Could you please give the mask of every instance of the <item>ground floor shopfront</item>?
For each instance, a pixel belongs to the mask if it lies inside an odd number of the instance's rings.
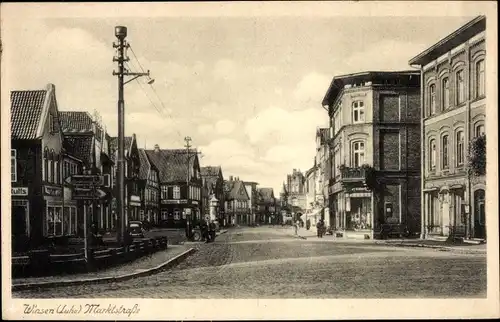
[[[333,230],[350,232],[348,231],[364,232],[371,235],[374,238],[378,238],[380,232],[384,226],[389,225],[403,231],[408,230],[412,236],[420,234],[420,219],[421,215],[420,204],[420,181],[416,178],[387,177],[389,178],[380,178],[376,191],[371,191],[361,185],[353,186],[349,186],[338,183],[331,187],[329,199],[329,213],[330,223]]]
[[[249,212],[232,212],[227,214],[227,220],[230,226],[231,225],[247,225],[251,224],[252,216],[253,215]]]
[[[486,239],[485,204],[485,178],[472,178],[470,184],[468,178],[465,176],[460,178],[438,178],[431,180],[426,180],[424,184],[423,197],[423,208],[422,237],[427,238],[438,236],[448,237],[449,236],[469,237],[473,238]]]
[[[160,206],[160,225],[164,226],[167,228],[185,228],[188,220],[195,224],[199,222],[202,218],[199,202],[195,201],[191,201],[190,203],[186,200],[167,201],[163,200]]]

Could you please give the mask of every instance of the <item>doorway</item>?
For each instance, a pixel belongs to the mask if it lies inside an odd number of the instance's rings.
[[[486,237],[485,209],[485,191],[482,189],[474,191],[474,238],[478,238],[485,239]]]
[[[20,200],[14,200],[12,203],[11,224],[12,242],[12,249],[15,251],[21,251],[28,246],[29,242],[29,218],[28,201]]]

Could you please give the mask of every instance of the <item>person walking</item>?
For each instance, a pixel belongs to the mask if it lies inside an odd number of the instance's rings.
[[[295,235],[298,235],[298,229],[300,224],[299,220],[297,220],[294,226],[295,230]]]

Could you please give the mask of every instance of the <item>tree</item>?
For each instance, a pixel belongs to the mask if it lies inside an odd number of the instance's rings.
[[[472,139],[469,146],[468,163],[468,169],[469,173],[475,176],[482,176],[486,174],[486,136],[482,135]]]

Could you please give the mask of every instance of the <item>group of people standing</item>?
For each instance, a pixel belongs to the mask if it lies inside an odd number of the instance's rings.
[[[323,219],[322,218],[317,222],[316,226],[317,230],[317,236],[318,238],[322,238],[326,233],[326,227]],[[294,225],[295,233],[296,236],[298,234],[298,230],[301,226],[301,223],[298,219]],[[307,229],[309,229],[310,225],[310,221],[308,219],[307,225]]]
[[[190,220],[187,221],[186,226],[186,235],[189,240],[192,240],[195,236],[195,231],[198,226],[201,234],[201,240],[207,243],[214,241],[216,236],[216,227],[215,223],[208,218],[203,218],[195,228],[193,224]],[[194,240],[198,240],[195,238]]]

